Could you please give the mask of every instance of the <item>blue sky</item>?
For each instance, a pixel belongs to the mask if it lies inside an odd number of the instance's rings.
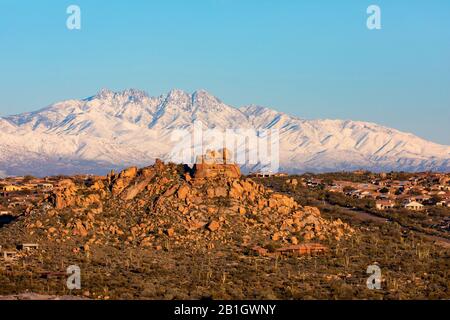
[[[371,121],[413,133],[436,142],[450,144],[450,1],[446,0],[328,0],[191,0],[108,0],[27,0],[0,0],[0,116],[34,110],[63,99],[82,98],[93,94],[103,87],[118,90],[132,87],[145,90],[152,95],[158,95],[175,88],[191,91],[204,88],[228,103],[237,106],[253,103],[267,106],[304,118],[332,118]],[[382,30],[371,31],[366,28],[366,8],[373,3],[379,5],[382,11]],[[81,31],[71,31],[66,28],[66,9],[71,3],[81,7]]]

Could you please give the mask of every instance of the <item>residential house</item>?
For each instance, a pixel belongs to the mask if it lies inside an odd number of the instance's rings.
[[[426,195],[420,195],[418,196],[414,196],[414,201],[418,202],[422,204],[430,200],[431,198],[430,196]]]
[[[436,206],[446,207],[450,207],[450,200],[443,200],[441,201],[436,203]]]
[[[404,203],[404,208],[408,210],[415,211],[420,211],[424,210],[424,205],[416,201],[412,201],[405,204]]]
[[[271,172],[267,171],[269,172],[260,172],[250,173],[250,177],[268,178],[273,177],[285,177],[289,175],[285,173],[275,173]]]
[[[394,208],[395,204],[393,201],[389,200],[377,200],[376,203],[376,209],[379,210],[385,210]]]
[[[49,191],[53,189],[54,188],[53,184],[47,183],[41,183],[40,185],[39,183],[39,188],[40,188],[45,191]]]
[[[7,192],[21,191],[23,188],[21,186],[15,185],[6,185],[2,187],[2,191]]]

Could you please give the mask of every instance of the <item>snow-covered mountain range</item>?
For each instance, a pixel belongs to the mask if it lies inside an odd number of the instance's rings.
[[[288,172],[321,171],[333,171],[363,169],[378,171],[400,170],[409,171],[450,171],[450,146],[441,145],[424,140],[412,134],[366,122],[334,120],[305,120],[267,108],[255,105],[236,108],[226,104],[204,90],[197,91],[192,94],[179,90],[173,90],[166,95],[151,97],[142,91],[132,89],[121,92],[114,92],[104,89],[94,96],[81,100],[69,100],[53,104],[38,111],[0,118],[0,175],[42,175],[85,173],[96,173],[103,174],[113,168],[117,169],[131,165],[149,165],[157,158],[166,159],[174,145],[169,134],[175,129],[189,129],[195,121],[199,121],[211,128],[232,128],[279,129],[279,141],[280,169]]]

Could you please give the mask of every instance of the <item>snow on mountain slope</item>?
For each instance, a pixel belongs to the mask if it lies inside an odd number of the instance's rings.
[[[71,100],[60,102],[34,112],[0,118],[0,173],[11,175],[33,174],[37,175],[78,173],[83,172],[104,173],[113,168],[119,168],[130,165],[148,165],[158,158],[165,159],[175,145],[170,136],[173,129],[190,129],[195,121],[199,121],[211,128],[234,129],[239,128],[280,129],[280,168],[288,172],[353,170],[362,168],[379,171],[394,170],[417,171],[429,170],[450,171],[450,147],[429,142],[410,134],[367,122],[334,120],[304,120],[266,108],[253,105],[237,109],[224,103],[207,92],[202,90],[190,94],[180,90],[173,90],[166,95],[150,98],[145,92],[131,89],[116,93],[105,89],[94,96],[83,100]]]

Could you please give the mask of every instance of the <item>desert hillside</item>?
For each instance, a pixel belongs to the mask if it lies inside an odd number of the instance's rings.
[[[298,203],[298,187],[292,187],[291,180],[273,185],[278,192],[266,185],[280,180],[270,178],[261,183],[240,175],[238,170],[231,165],[193,170],[186,166],[158,161],[152,166],[143,168],[131,167],[119,173],[111,172],[106,176],[56,177],[53,190],[45,193],[26,209],[26,213],[18,216],[0,229],[0,242],[3,251],[12,255],[0,261],[0,295],[18,295],[29,292],[53,296],[75,296],[98,299],[174,299],[198,299],[204,297],[232,299],[383,298],[423,298],[432,287],[436,297],[446,297],[445,273],[442,263],[448,263],[448,251],[412,233],[406,235],[395,225],[370,225],[339,213],[323,215],[317,207]],[[369,290],[366,285],[366,267],[374,264],[387,268],[383,281],[384,291]],[[82,290],[68,290],[65,284],[67,266],[80,266],[82,276]],[[37,246],[26,249],[31,243]]]

